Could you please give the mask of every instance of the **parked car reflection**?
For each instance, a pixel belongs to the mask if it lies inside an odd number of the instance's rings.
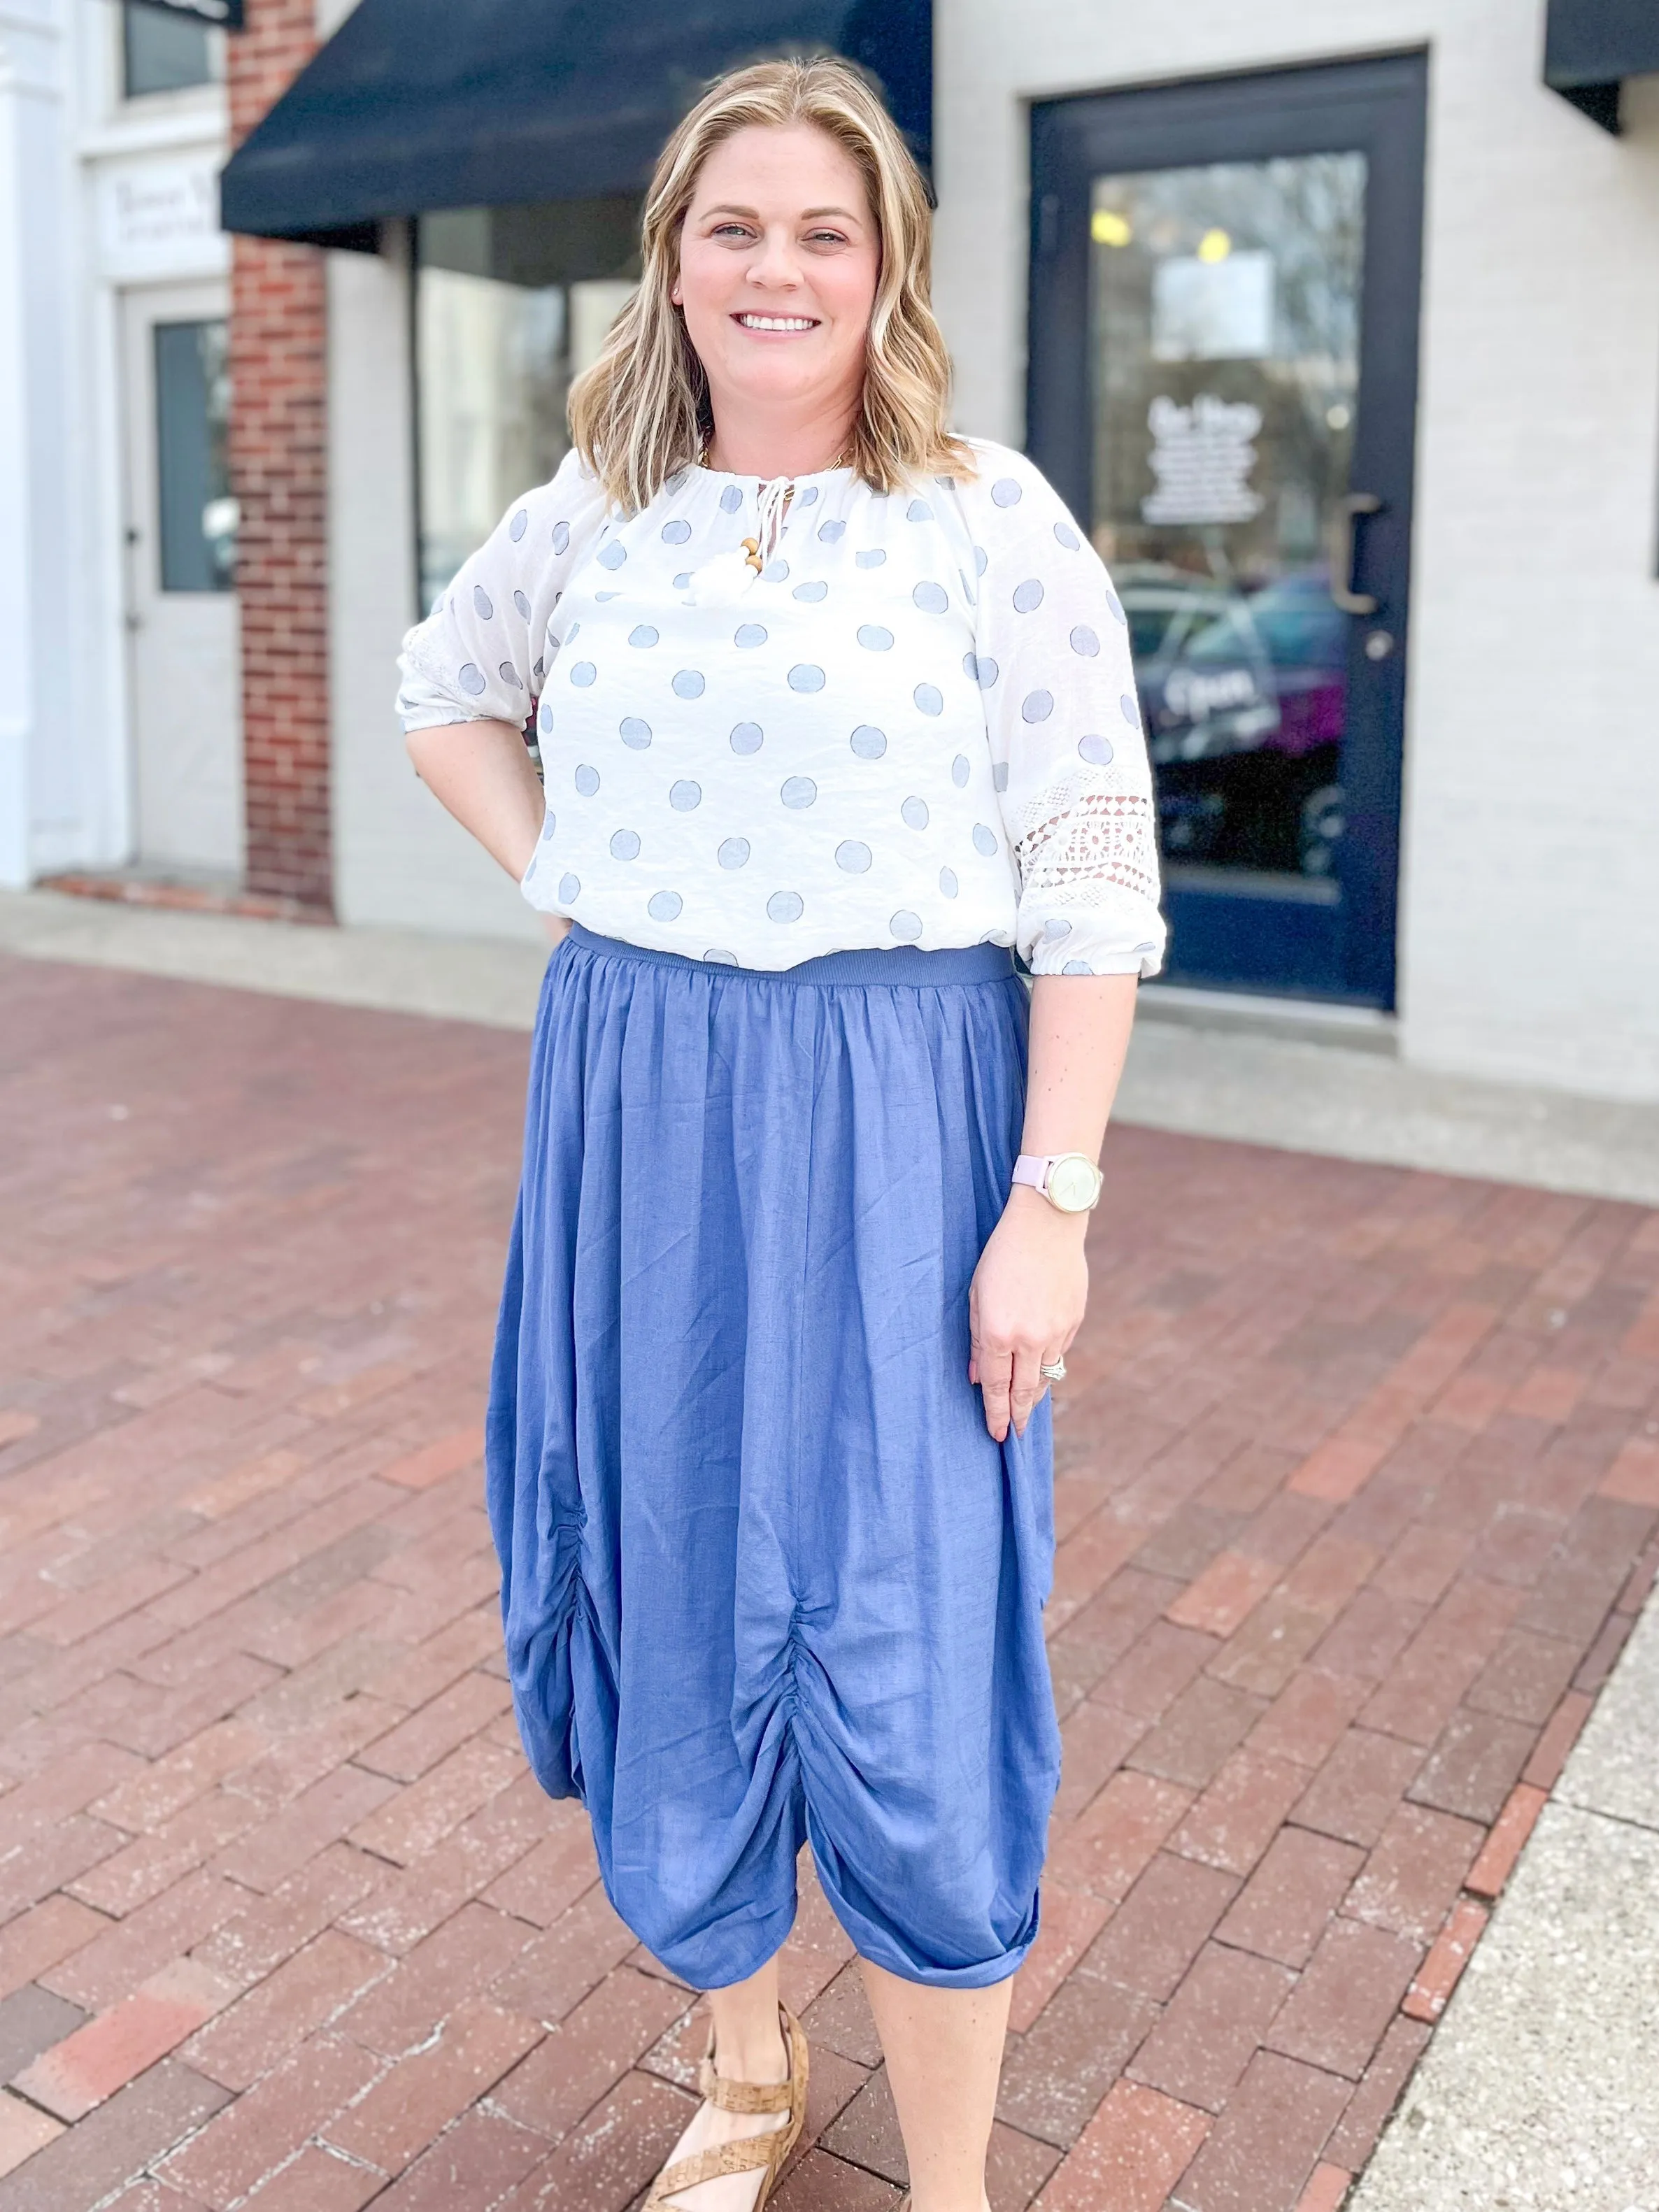
[[[1312,878],[1329,878],[1343,824],[1338,762],[1345,702],[1347,620],[1331,601],[1322,571],[1292,574],[1249,592],[1163,564],[1132,563],[1120,570],[1119,588],[1129,622],[1145,722],[1157,784],[1163,849],[1170,862]]]

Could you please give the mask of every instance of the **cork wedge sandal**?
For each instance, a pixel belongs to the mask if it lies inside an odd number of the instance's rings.
[[[789,2072],[785,2082],[759,2085],[721,2077],[714,2068],[714,2029],[699,2069],[699,2089],[703,2100],[726,2112],[750,2114],[787,2112],[783,2128],[723,2144],[708,2146],[665,2166],[658,2176],[640,2212],[684,2212],[670,2200],[716,2177],[756,2172],[762,2179],[751,2212],[762,2212],[801,2132],[805,2115],[809,2056],[806,2038],[796,2018],[781,2003],[779,2009],[789,2058]]]

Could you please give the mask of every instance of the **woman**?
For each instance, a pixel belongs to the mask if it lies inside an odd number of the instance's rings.
[[[947,361],[929,307],[925,187],[877,97],[849,66],[817,61],[757,65],[718,82],[669,141],[646,204],[641,287],[570,400],[575,453],[514,508],[406,647],[402,707],[418,773],[561,928],[535,1030],[522,1187],[497,1337],[486,1455],[512,1680],[526,1749],[548,1791],[584,1798],[610,1899],[651,1951],[710,1998],[705,2098],[649,2199],[682,2212],[756,2212],[802,2124],[807,2053],[776,1982],[802,1843],[860,1955],[908,2148],[915,2212],[978,2212],[1012,1975],[1030,1946],[1059,1744],[1041,1634],[1052,1558],[1050,1380],[1085,1312],[1084,1233],[1136,986],[1161,957],[1149,783],[1122,614],[1100,563],[1042,477],[1019,455],[946,432]],[[520,730],[534,700],[546,800]],[[1036,975],[1028,1013],[1011,945]]]

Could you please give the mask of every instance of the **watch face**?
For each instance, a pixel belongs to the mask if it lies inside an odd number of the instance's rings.
[[[1048,1185],[1048,1196],[1062,1211],[1073,1212],[1087,1210],[1095,1200],[1099,1172],[1080,1156],[1062,1158],[1050,1169]]]

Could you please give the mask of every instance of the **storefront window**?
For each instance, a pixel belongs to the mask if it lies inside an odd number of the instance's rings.
[[[147,0],[123,0],[123,91],[128,99],[202,86],[214,81],[218,74],[213,31],[208,24],[194,16]]]
[[[416,374],[420,588],[422,606],[431,606],[515,495],[552,475],[568,447],[566,405],[570,380],[594,357],[611,320],[634,289],[629,266],[637,214],[633,202],[596,202],[573,210],[532,207],[454,210],[428,216],[418,223],[415,342]],[[586,275],[596,264],[616,274]]]

